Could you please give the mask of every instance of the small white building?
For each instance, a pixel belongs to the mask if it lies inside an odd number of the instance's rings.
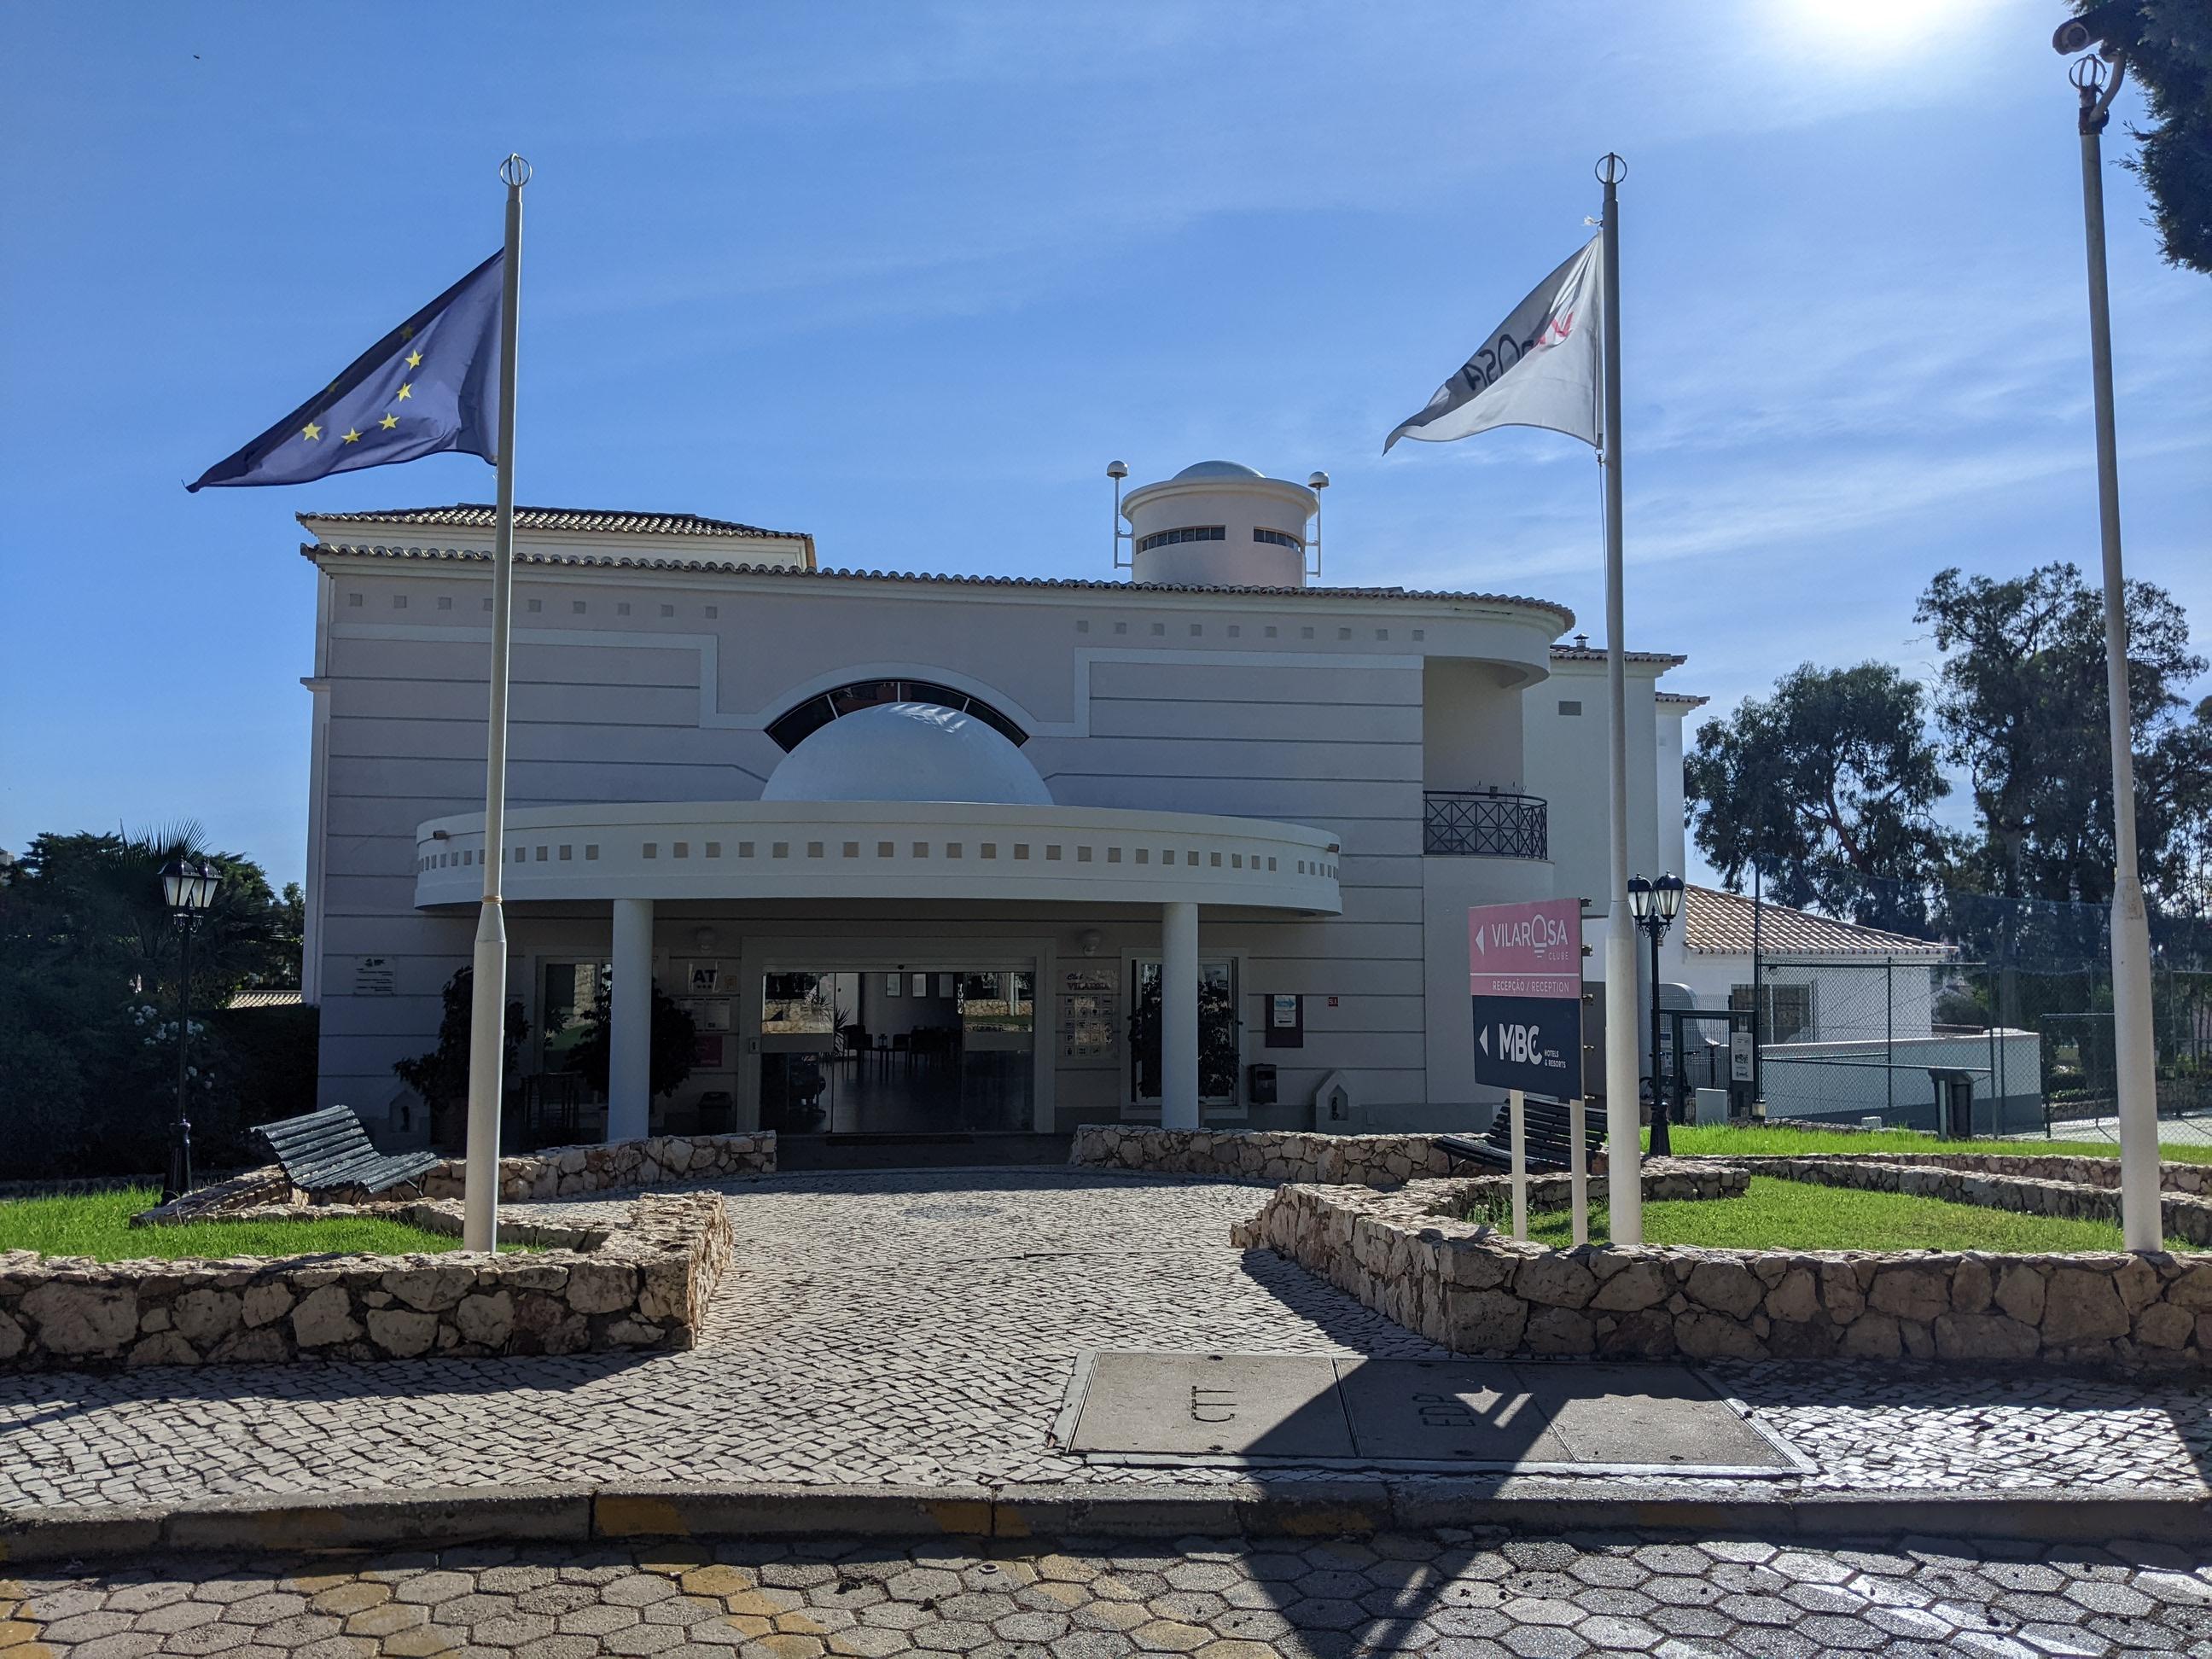
[[[1946,1026],[1938,1018],[1937,1001],[1958,955],[1953,947],[1784,906],[1754,903],[1749,896],[1692,884],[1684,891],[1680,981],[1699,1010],[1760,1011],[1761,1084],[1769,1115],[1856,1122],[1875,1115],[1893,1125],[1982,1134],[2041,1127],[2040,1043],[2035,1033],[1979,1026]],[[1719,1023],[1706,1023],[1705,1036],[1725,1037]]]
[[[654,1124],[776,1127],[787,1133],[1065,1132],[1086,1121],[1168,1121],[1242,1127],[1480,1127],[1492,1102],[1473,1084],[1465,911],[1475,903],[1577,895],[1599,902],[1586,937],[1602,941],[1607,808],[1605,662],[1558,604],[1508,594],[1323,586],[1309,577],[1313,489],[1216,461],[1130,492],[1127,502],[1131,580],[963,577],[820,567],[811,537],[679,514],[519,511],[506,882],[511,988],[531,1024],[518,1066],[539,1103],[568,1096],[566,1059],[597,1009],[610,1008],[617,1061],[605,1101],[584,1099],[574,1133],[623,1137]],[[483,507],[302,516],[318,579],[306,985],[322,1011],[320,1101],[352,1105],[386,1141],[422,1139],[426,1115],[391,1067],[432,1046],[447,980],[469,959],[480,884],[492,513]],[[1637,652],[1628,662],[1635,866],[1653,873],[1682,869],[1680,718],[1695,702],[1656,690],[1680,656]],[[648,979],[686,1006],[697,1029],[691,1077],[667,1098],[647,1099],[639,1031]]]

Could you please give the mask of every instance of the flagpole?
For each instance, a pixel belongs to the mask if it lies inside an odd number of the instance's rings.
[[[1635,940],[1628,922],[1629,854],[1621,442],[1620,330],[1618,184],[1626,174],[1623,159],[1610,151],[1595,166],[1602,187],[1604,430],[1601,455],[1604,487],[1610,823],[1606,967],[1606,1088],[1608,1146],[1607,1195],[1611,1241],[1617,1245],[1638,1245],[1643,1239],[1640,1122],[1636,1005],[1637,974]]]
[[[2116,64],[2108,84],[2102,63],[2093,55],[2078,60],[2072,75],[2080,97],[2079,127],[2090,316],[2094,422],[2098,474],[2109,726],[2113,787],[2115,869],[2109,923],[2115,1039],[2115,1093],[2121,1145],[2120,1200],[2124,1249],[2149,1253],[2162,1248],[2163,1224],[2156,1096],[2156,1054],[2147,909],[2139,875],[2130,688],[2101,167],[2101,135],[2125,72],[2124,58]]]
[[[521,156],[511,154],[499,170],[507,187],[501,323],[501,399],[498,422],[491,647],[481,909],[474,950],[465,1187],[464,1249],[484,1252],[496,1249],[499,1146],[502,1098],[507,945],[501,891],[505,856],[503,833],[511,625],[514,521],[513,470],[515,427],[523,190],[532,171]]]

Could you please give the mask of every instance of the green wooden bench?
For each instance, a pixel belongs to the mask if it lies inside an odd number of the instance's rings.
[[[376,1150],[352,1109],[337,1106],[297,1117],[258,1126],[253,1133],[268,1145],[294,1187],[310,1194],[342,1188],[358,1188],[374,1195],[410,1182],[419,1188],[422,1177],[443,1161],[438,1155],[426,1152],[386,1155]]]

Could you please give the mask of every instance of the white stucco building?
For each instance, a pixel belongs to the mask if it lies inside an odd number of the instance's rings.
[[[1748,896],[1692,884],[1685,890],[1681,981],[1697,1008],[1749,1013],[1756,1000],[1763,1006],[1761,1086],[1769,1115],[1859,1122],[1877,1116],[1886,1123],[1960,1134],[2014,1133],[2042,1125],[2041,1039],[2032,1030],[1946,1024],[1939,1016],[1938,996],[1954,972],[1957,948],[1784,906],[1755,906]],[[1708,1023],[1700,1034],[1721,1037],[1725,1028]]]
[[[701,1123],[844,1133],[1054,1132],[1120,1118],[1257,1127],[1480,1127],[1492,1103],[1472,1082],[1465,910],[1474,903],[1605,890],[1605,660],[1557,604],[1501,594],[1320,586],[1307,579],[1312,490],[1215,461],[1128,494],[1132,580],[968,578],[821,568],[811,538],[690,515],[522,509],[518,517],[507,888],[512,990],[532,1024],[520,1061],[531,1111],[571,1110],[584,1137]],[[322,1010],[320,1103],[350,1104],[386,1140],[422,1139],[426,1115],[391,1066],[432,1045],[443,985],[469,958],[480,883],[491,511],[462,507],[303,517],[318,581],[306,987]],[[1638,652],[1629,661],[1633,864],[1652,873],[1682,870],[1680,721],[1697,700],[1657,690],[1679,656]],[[670,1097],[647,1100],[642,1033],[647,978],[688,1008],[697,1027],[692,1076]],[[593,1008],[611,1006],[610,1099],[559,1079]]]

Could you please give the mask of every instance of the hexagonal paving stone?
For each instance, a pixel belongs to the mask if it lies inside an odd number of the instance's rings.
[[[472,1577],[455,1571],[443,1571],[411,1575],[393,1587],[393,1595],[398,1601],[423,1605],[431,1605],[474,1592],[476,1587]]]
[[[526,1547],[407,1553],[318,1562],[186,1563],[25,1582],[26,1607],[0,1583],[0,1659],[35,1642],[70,1649],[77,1659],[603,1659],[603,1656],[876,1659],[921,1651],[999,1659],[1122,1659],[1146,1653],[1228,1659],[1340,1659],[1387,1651],[1417,1659],[1573,1659],[1581,1655],[1735,1653],[1753,1659],[1812,1659],[1853,1652],[2046,1659],[2212,1650],[2212,1573],[2185,1552],[2123,1541],[2106,1550],[1855,1539],[1848,1549],[1625,1537],[1477,1539],[1463,1534],[1316,1543],[1299,1552],[1186,1538],[1169,1554],[1150,1547],[995,1544],[985,1557],[939,1546],[824,1540],[720,1546]],[[1357,1587],[1357,1595],[1315,1595],[1316,1585]]]
[[[1211,1632],[1202,1627],[1165,1619],[1155,1619],[1129,1631],[1131,1639],[1139,1650],[1150,1652],[1190,1653],[1205,1645],[1212,1638]]]
[[[2063,1593],[2065,1598],[2094,1613],[2134,1618],[2150,1612],[2155,1605],[2146,1595],[2125,1584],[2089,1582],[2070,1584]]]

